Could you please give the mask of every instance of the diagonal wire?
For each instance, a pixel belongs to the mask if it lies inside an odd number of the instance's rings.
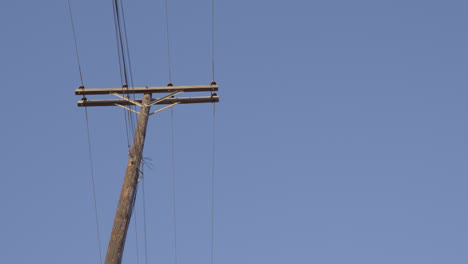
[[[102,254],[100,236],[99,224],[98,217],[97,206],[95,186],[95,182],[93,164],[92,157],[91,144],[89,128],[89,121],[88,117],[87,108],[85,107],[86,126],[87,132],[88,149],[89,153],[90,166],[92,183],[92,187],[94,204],[95,218],[97,234],[97,238],[99,254],[100,262],[102,264]],[[81,87],[84,87],[84,83],[83,80],[81,66],[79,56],[77,40],[74,23],[72,12],[71,4],[70,0],[68,0],[68,4],[71,24],[73,33],[75,48],[79,72],[80,75]]]
[[[94,204],[95,216],[97,233],[98,247],[99,251],[100,263],[102,264],[102,260],[101,243],[100,238],[99,223],[98,218],[97,203],[96,199],[95,182],[93,166],[92,155],[91,148],[91,144],[89,128],[89,124],[88,117],[87,109],[85,106],[86,126],[87,130],[88,146],[90,163],[91,175]]]
[[[116,45],[118,53],[119,69],[120,76],[121,82],[122,87],[124,83],[122,68],[123,69],[122,65],[121,52],[119,44],[119,36],[118,32],[119,32],[117,21],[117,17],[115,5],[115,1],[112,1],[113,5],[113,14],[115,31],[116,41]]]
[[[84,87],[82,73],[79,56],[78,49],[77,39],[75,29],[74,22],[73,18],[71,5],[70,0],[68,0],[68,4],[70,17],[73,34],[75,46],[76,55],[77,59],[79,72],[80,76],[81,86]]]
[[[124,37],[125,41],[124,43],[125,45],[127,58],[130,81],[130,89],[134,89],[133,74],[131,61],[129,48],[127,32],[126,23],[126,17],[124,9],[123,1],[121,0],[120,0],[120,4],[121,4],[120,10],[122,14],[122,20]],[[127,112],[129,116],[132,126],[131,130],[132,134],[132,137],[134,137],[134,131],[136,127],[136,114],[134,113]],[[131,95],[135,101],[135,94],[131,94]],[[136,109],[134,105],[133,105],[129,107],[135,109],[136,111]]]
[[[121,44],[119,36],[120,28],[119,21],[118,23],[119,18],[118,13],[117,1],[112,0],[113,6],[114,24],[116,36],[116,45],[118,53],[117,52],[119,64],[119,71],[121,82],[123,92],[124,92],[126,81],[126,72],[124,72],[125,66],[122,65],[122,61],[126,62],[125,61],[125,60],[121,58],[125,55],[123,53],[122,55],[122,50],[120,47]],[[131,129],[129,128],[128,121],[127,112],[124,108],[123,111],[125,123],[125,132],[127,140],[127,146],[129,153],[130,151],[130,138],[129,134],[131,134]]]
[[[175,177],[175,165],[174,136],[174,128],[173,107],[171,107],[171,131],[172,151],[172,176],[173,206],[173,215],[174,225],[173,223],[174,229],[174,264],[177,264],[177,235],[176,222],[177,224],[176,217],[176,198]]]
[[[118,4],[117,0],[114,0],[114,9],[116,20],[116,27],[118,30],[118,35],[119,47],[121,50],[122,57],[122,61],[124,80],[124,85],[128,86],[127,73],[126,57],[125,55],[123,39],[122,32],[122,28],[120,18],[121,14],[120,13]]]

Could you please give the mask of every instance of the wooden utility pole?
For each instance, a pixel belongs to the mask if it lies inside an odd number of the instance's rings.
[[[138,112],[125,106],[130,105],[135,105],[140,107],[139,115],[133,143],[127,167],[116,213],[106,256],[105,260],[105,264],[120,264],[122,259],[128,228],[132,213],[140,171],[140,166],[143,155],[143,151],[147,127],[149,116],[172,106],[179,104],[206,103],[212,103],[219,102],[219,98],[214,91],[218,91],[218,86],[214,83],[210,85],[186,86],[146,87],[124,88],[112,88],[84,89],[84,87],[75,90],[75,94],[85,96],[82,100],[78,101],[78,106],[82,107],[101,106],[119,106],[124,108],[129,111]],[[107,94],[114,95],[120,98],[119,100],[96,100],[90,101],[85,98],[86,95],[103,95]],[[211,96],[193,97],[174,97],[175,95],[184,92],[211,92]],[[139,100],[133,100],[123,94],[144,94],[143,98]],[[150,114],[151,105],[161,105],[168,104],[171,106],[164,107]],[[158,99],[152,99],[152,93],[170,93]]]
[[[111,235],[105,260],[105,264],[120,264],[122,257],[125,244],[126,236],[132,213],[134,200],[136,193],[136,189],[139,178],[140,171],[140,167],[144,145],[150,108],[149,104],[151,99],[151,94],[147,93],[143,97],[142,103],[143,107],[141,107],[133,143],[126,171],[122,188],[115,218]]]

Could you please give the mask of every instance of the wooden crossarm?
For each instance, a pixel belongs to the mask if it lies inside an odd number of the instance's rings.
[[[79,89],[74,90],[76,95],[95,95],[112,94],[116,93],[121,94],[133,94],[156,93],[172,93],[177,91],[186,92],[209,92],[218,91],[218,85],[197,85],[193,86],[174,86],[152,87],[144,87],[122,88],[95,88],[85,89],[87,88]]]
[[[219,102],[219,96],[204,96],[200,97],[188,97],[168,98],[156,103],[156,105],[172,104],[176,103],[181,104],[204,103],[215,103]],[[77,105],[80,107],[109,106],[115,106],[116,104],[123,105],[132,105],[132,103],[128,101],[124,100],[80,100]],[[134,100],[141,104],[142,100],[140,99]]]

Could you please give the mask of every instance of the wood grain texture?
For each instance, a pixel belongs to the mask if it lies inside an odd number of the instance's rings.
[[[111,235],[105,260],[105,264],[120,264],[122,259],[125,242],[133,208],[133,203],[136,193],[136,189],[140,171],[139,171],[144,145],[148,120],[150,107],[145,106],[141,108],[134,139],[126,171],[122,188],[116,213]],[[151,94],[148,93],[143,96],[143,104],[146,105],[151,101]]]

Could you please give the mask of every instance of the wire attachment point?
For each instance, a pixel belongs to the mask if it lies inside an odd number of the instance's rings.
[[[83,95],[82,101],[86,101],[87,99],[85,95]],[[79,88],[80,89],[84,89],[85,88],[82,84]]]

